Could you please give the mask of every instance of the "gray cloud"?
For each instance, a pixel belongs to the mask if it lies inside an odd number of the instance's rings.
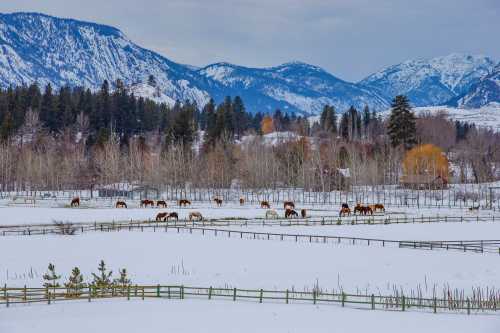
[[[489,55],[496,59],[500,59],[500,44],[497,40],[500,33],[500,3],[496,0],[418,0],[187,0],[88,0],[84,1],[54,0],[17,0],[0,2],[0,12],[37,11],[53,15],[81,19],[116,26],[138,44],[157,51],[174,61],[202,66],[213,62],[226,61],[248,66],[269,66],[292,60],[300,60],[321,66],[345,80],[357,80],[384,66],[394,64],[408,59],[444,55],[454,52]]]

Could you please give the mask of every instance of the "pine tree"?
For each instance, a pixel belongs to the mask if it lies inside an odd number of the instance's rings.
[[[403,146],[404,150],[409,150],[417,143],[416,136],[416,125],[415,116],[411,108],[407,97],[403,95],[399,95],[394,98],[392,105],[391,113],[388,126],[388,134],[391,141],[391,145],[394,147]]]
[[[42,276],[45,281],[43,285],[43,286],[47,288],[52,288],[54,289],[60,287],[58,280],[59,280],[61,276],[56,274],[55,267],[51,262],[48,266],[48,271]]]
[[[349,120],[349,116],[348,112],[344,112],[342,115],[339,127],[340,134],[343,139],[348,140],[349,140],[350,135]]]
[[[65,287],[67,288],[67,293],[69,297],[77,297],[82,294],[81,293],[82,289],[86,287],[86,284],[83,282],[84,280],[83,276],[80,271],[78,267],[74,267],[72,271],[67,283],[65,283]]]
[[[122,288],[125,288],[132,284],[131,280],[128,277],[126,269],[125,268],[121,270],[119,270],[120,277],[114,280],[114,284]]]
[[[12,134],[13,130],[13,125],[11,113],[7,111],[1,124],[0,129],[0,140],[1,142],[5,142],[9,139]]]
[[[336,112],[333,106],[327,105],[325,105],[320,118],[320,126],[324,131],[336,134],[337,130],[337,119]]]
[[[92,273],[93,279],[92,285],[96,288],[104,290],[110,287],[112,283],[111,280],[112,271],[107,271],[105,263],[102,259],[99,264],[98,269],[99,273],[95,274],[96,273]]]

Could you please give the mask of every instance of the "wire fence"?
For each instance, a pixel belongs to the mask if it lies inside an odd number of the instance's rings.
[[[221,299],[233,301],[252,301],[260,303],[268,302],[290,304],[308,303],[313,304],[334,304],[344,307],[359,308],[375,310],[410,311],[431,311],[435,313],[447,313],[451,312],[464,314],[479,313],[497,314],[497,310],[500,303],[500,295],[496,293],[478,294],[467,297],[463,294],[455,295],[451,293],[442,297],[428,298],[401,294],[389,296],[370,294],[349,294],[344,292],[332,293],[315,288],[311,291],[297,291],[293,289],[279,290],[249,289],[205,287],[194,287],[179,285],[111,285],[103,287],[97,287],[93,285],[68,288],[64,287],[20,288],[12,288],[5,285],[0,291],[0,304],[7,307],[18,304],[39,303],[51,304],[55,302],[70,301],[86,301],[90,302],[101,299],[119,298],[130,300],[134,298],[144,299],[149,298],[175,299],[179,300],[190,299],[201,299],[210,300]]]

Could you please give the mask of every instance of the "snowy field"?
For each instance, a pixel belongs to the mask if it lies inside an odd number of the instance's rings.
[[[84,302],[80,303],[27,306],[22,306],[0,311],[0,332],[16,333],[37,332],[70,332],[74,333],[105,332],[174,332],[179,333],[228,332],[250,333],[261,332],[285,333],[308,332],[323,333],[340,332],[401,332],[410,333],[433,332],[474,333],[494,333],[500,330],[500,321],[498,316],[441,314],[402,312],[397,313],[343,308],[332,306],[317,306],[306,304],[297,305],[244,303],[240,302],[233,304],[229,301],[167,300],[155,300],[101,301],[90,304]]]
[[[431,298],[435,291],[439,297],[446,288],[462,290],[470,295],[473,288],[498,289],[500,277],[499,255],[452,251],[431,251],[375,246],[340,244],[317,244],[231,238],[218,236],[148,230],[144,232],[128,231],[105,233],[94,232],[73,236],[54,235],[23,237],[10,236],[0,238],[0,284],[11,286],[41,286],[48,263],[53,263],[64,282],[73,267],[78,266],[87,280],[96,272],[98,263],[102,258],[114,272],[126,267],[134,284],[177,284],[222,287],[311,290],[316,287],[326,291],[357,293],[392,294],[395,289],[408,294],[418,289]],[[32,330],[58,332],[96,332],[107,326],[122,332],[148,331],[203,332],[268,332],[331,332],[333,328],[343,331],[358,332],[383,325],[385,332],[478,332],[495,333],[500,331],[500,315],[435,314],[430,313],[369,311],[350,308],[343,309],[337,305],[283,304],[194,300],[174,301],[150,299],[149,300],[81,302],[13,306],[8,309],[0,309],[0,332],[26,332]],[[500,216],[494,215],[499,222],[321,226],[272,226],[224,227],[224,229],[406,240],[459,240],[496,239],[500,233]],[[31,223],[49,223],[58,220],[74,222],[86,222],[153,218],[158,211],[178,211],[182,219],[191,211],[200,211],[208,218],[263,218],[266,210],[251,206],[228,204],[220,209],[209,203],[195,203],[189,208],[170,207],[166,209],[62,208],[0,207],[0,225]],[[478,215],[465,209],[420,209],[388,206],[386,216]],[[338,207],[306,206],[311,216],[337,216]],[[492,215],[487,211],[480,211],[481,216]]]

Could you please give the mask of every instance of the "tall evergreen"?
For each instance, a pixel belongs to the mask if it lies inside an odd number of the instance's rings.
[[[334,107],[329,105],[325,105],[321,114],[320,119],[320,126],[324,131],[336,134],[337,130],[337,117],[336,112]]]
[[[405,150],[411,149],[417,142],[416,137],[416,122],[414,113],[413,113],[407,97],[403,95],[397,95],[392,102],[392,107],[388,125],[388,134],[393,147],[403,146]]]
[[[350,117],[348,113],[349,112],[344,112],[342,115],[340,122],[339,129],[340,134],[343,139],[348,140],[349,140],[350,136]]]

